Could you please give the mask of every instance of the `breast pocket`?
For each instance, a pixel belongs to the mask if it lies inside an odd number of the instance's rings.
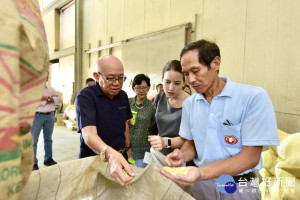
[[[232,126],[230,126],[222,124],[223,138],[223,143],[225,147],[230,148],[240,148],[242,147],[241,136],[241,124],[236,125]]]
[[[128,109],[125,105],[123,106],[119,106],[118,108],[119,112],[118,110],[119,113],[119,115],[120,113],[124,120],[127,120],[127,113]]]

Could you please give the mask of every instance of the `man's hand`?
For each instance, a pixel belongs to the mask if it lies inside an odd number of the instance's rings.
[[[118,152],[112,148],[108,148],[105,153],[106,153],[106,157],[109,163],[110,169],[110,173],[111,177],[115,179],[121,186],[123,186],[127,183],[131,181],[135,176],[130,166],[123,156]]]
[[[42,99],[40,100],[44,101],[42,100],[47,101],[49,96],[42,96]]]
[[[157,170],[163,175],[172,180],[176,183],[181,186],[189,186],[195,184],[199,179],[200,181],[203,173],[204,172],[200,169],[202,168],[194,167],[188,167],[189,170],[188,171],[187,175],[177,175],[173,176],[173,175],[166,171],[162,168],[158,168]]]
[[[179,167],[183,166],[184,162],[184,159],[182,153],[179,149],[175,149],[174,151],[166,156],[165,161],[168,166],[175,167]]]
[[[151,146],[154,150],[159,151],[163,149],[166,145],[166,142],[164,138],[160,136],[152,135],[150,136],[148,136],[148,142],[150,142]]]
[[[50,96],[42,96],[42,101],[46,101],[46,104],[54,103],[54,101],[53,97],[58,97],[58,95],[54,95]]]

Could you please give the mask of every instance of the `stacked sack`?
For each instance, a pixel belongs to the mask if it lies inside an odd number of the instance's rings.
[[[262,200],[277,200],[281,199],[292,200],[300,199],[300,154],[299,156],[300,148],[300,133],[288,134],[282,131],[278,130],[278,134],[280,141],[280,146],[272,146],[266,151],[262,153],[263,164],[263,168],[259,172],[263,179],[260,185],[261,197]]]

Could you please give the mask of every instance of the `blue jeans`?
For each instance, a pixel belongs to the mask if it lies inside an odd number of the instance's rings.
[[[144,168],[148,165],[145,163],[143,163],[143,159],[137,159],[136,161],[135,159],[136,165],[136,166],[140,168]]]
[[[38,162],[37,158],[36,157],[37,149],[37,145],[40,133],[42,128],[43,128],[44,143],[44,149],[45,153],[44,160],[48,160],[48,159],[52,158],[52,135],[54,127],[55,120],[54,116],[54,112],[51,112],[53,113],[47,115],[41,114],[36,114],[34,120],[33,124],[31,129],[34,146],[34,164],[37,164]]]

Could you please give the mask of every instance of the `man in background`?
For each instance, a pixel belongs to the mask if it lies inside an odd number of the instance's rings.
[[[34,161],[33,170],[35,170],[39,169],[38,164],[38,160],[36,156],[37,152],[37,145],[41,129],[43,129],[44,145],[45,156],[44,157],[44,165],[49,166],[57,164],[57,162],[53,160],[52,155],[53,155],[52,146],[53,141],[52,140],[52,136],[54,127],[55,119],[55,107],[53,106],[60,104],[62,101],[61,97],[58,94],[52,87],[46,85],[43,91],[43,95],[40,104],[37,109],[35,115],[34,121],[31,129],[34,145]]]
[[[124,71],[123,65],[119,59],[111,55],[107,55],[97,59],[97,71],[93,73],[96,83],[79,91],[75,101],[77,121],[77,130],[80,135],[80,149],[79,158],[84,158],[89,156],[100,155],[100,159],[104,161],[108,161],[110,168],[110,174],[119,184],[123,186],[134,178],[134,174],[126,159],[122,155],[126,157],[127,151],[130,147],[129,128],[127,121],[132,118],[132,116],[127,94],[122,90],[121,90],[126,78]],[[128,175],[123,172],[126,171]]]
[[[163,92],[164,92],[163,87],[164,86],[160,83],[156,85],[156,89],[157,93],[155,96],[155,97],[152,98],[151,101],[154,102],[158,95],[159,94]]]
[[[91,85],[95,84],[95,80],[92,78],[87,78],[86,81],[86,87]]]

